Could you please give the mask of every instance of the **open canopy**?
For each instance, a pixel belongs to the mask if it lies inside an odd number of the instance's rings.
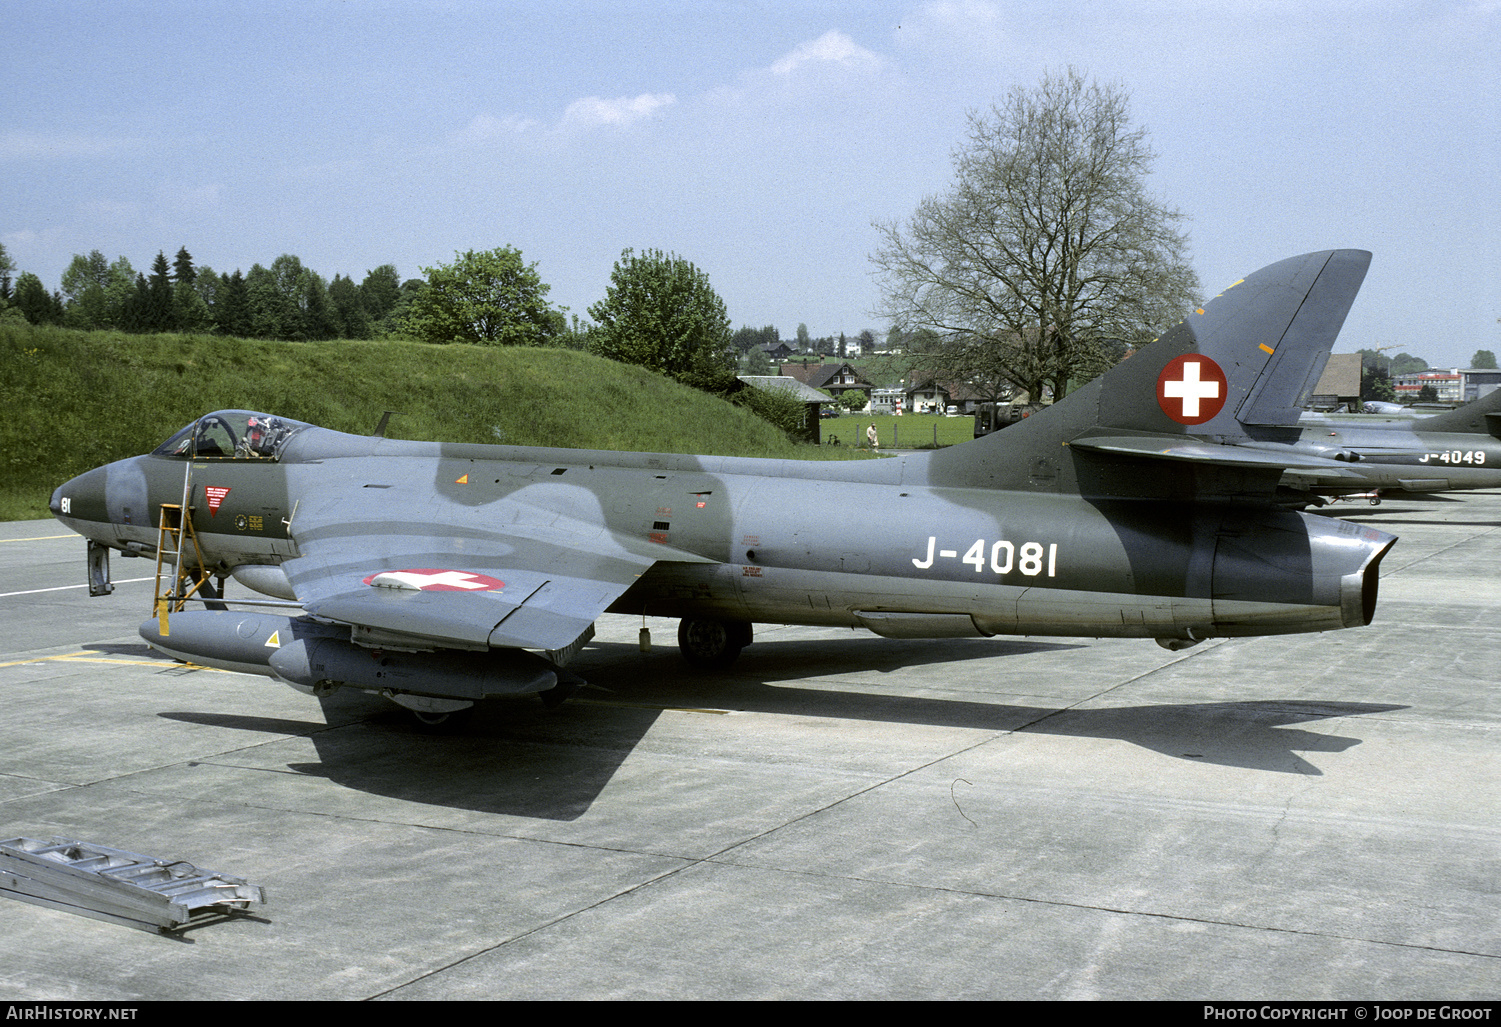
[[[309,427],[306,423],[278,416],[243,410],[223,410],[205,415],[181,429],[154,451],[154,455],[190,459],[237,459],[276,460],[286,441],[296,433]]]

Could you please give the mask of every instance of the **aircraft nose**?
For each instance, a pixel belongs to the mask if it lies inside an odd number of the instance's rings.
[[[79,531],[78,521],[109,522],[106,506],[106,486],[109,470],[105,467],[99,467],[73,478],[56,489],[52,495],[49,506],[53,516]]]

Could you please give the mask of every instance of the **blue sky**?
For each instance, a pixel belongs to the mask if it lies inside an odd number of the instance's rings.
[[[393,262],[404,279],[463,250],[516,246],[552,287],[549,299],[581,315],[601,297],[623,248],[672,250],[706,271],[737,325],[776,325],[789,338],[803,321],[815,336],[884,330],[868,257],[879,243],[871,222],[907,218],[924,196],[945,191],[968,113],[1068,66],[1126,88],[1159,156],[1149,188],[1187,214],[1194,264],[1208,295],[1263,265],[1306,250],[1349,246],[1373,250],[1373,265],[1336,350],[1380,345],[1453,366],[1501,345],[1501,0],[1255,0],[794,2],[778,0],[476,2],[461,0],[138,3],[131,0],[1,0],[0,239],[15,262],[55,289],[72,255],[96,249],[147,270],[156,253],[186,245],[199,264],[230,272],[292,253],[329,279]]]

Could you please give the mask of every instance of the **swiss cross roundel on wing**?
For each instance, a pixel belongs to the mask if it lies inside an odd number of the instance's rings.
[[[504,582],[489,576],[472,572],[448,569],[422,568],[381,572],[362,579],[364,584],[407,591],[484,591],[503,589]]]
[[[1185,425],[1196,425],[1209,421],[1221,411],[1227,399],[1228,385],[1223,371],[1213,359],[1199,354],[1185,354],[1170,361],[1160,373],[1157,384],[1157,400],[1163,411],[1172,419]]]

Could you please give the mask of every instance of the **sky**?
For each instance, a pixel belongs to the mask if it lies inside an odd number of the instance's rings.
[[[1146,129],[1157,156],[1147,189],[1186,214],[1192,261],[1207,297],[1269,262],[1312,250],[1349,246],[1374,251],[1372,266],[1334,350],[1380,348],[1422,356],[1433,366],[1466,366],[1477,349],[1501,353],[1501,0],[905,0],[822,2],[783,0],[399,0],[71,0],[0,0],[0,240],[17,266],[55,289],[73,256],[97,249],[147,272],[156,254],[187,247],[198,265],[229,273],[291,253],[329,280],[393,263],[404,280],[463,251],[515,247],[551,288],[548,300],[586,319],[624,249],[674,252],[706,272],[736,327],[775,325],[786,340],[804,323],[814,337],[886,331],[870,256],[881,244],[875,224],[905,221],[924,198],[947,191],[970,116],[1069,67],[1130,93],[1133,124]]]

